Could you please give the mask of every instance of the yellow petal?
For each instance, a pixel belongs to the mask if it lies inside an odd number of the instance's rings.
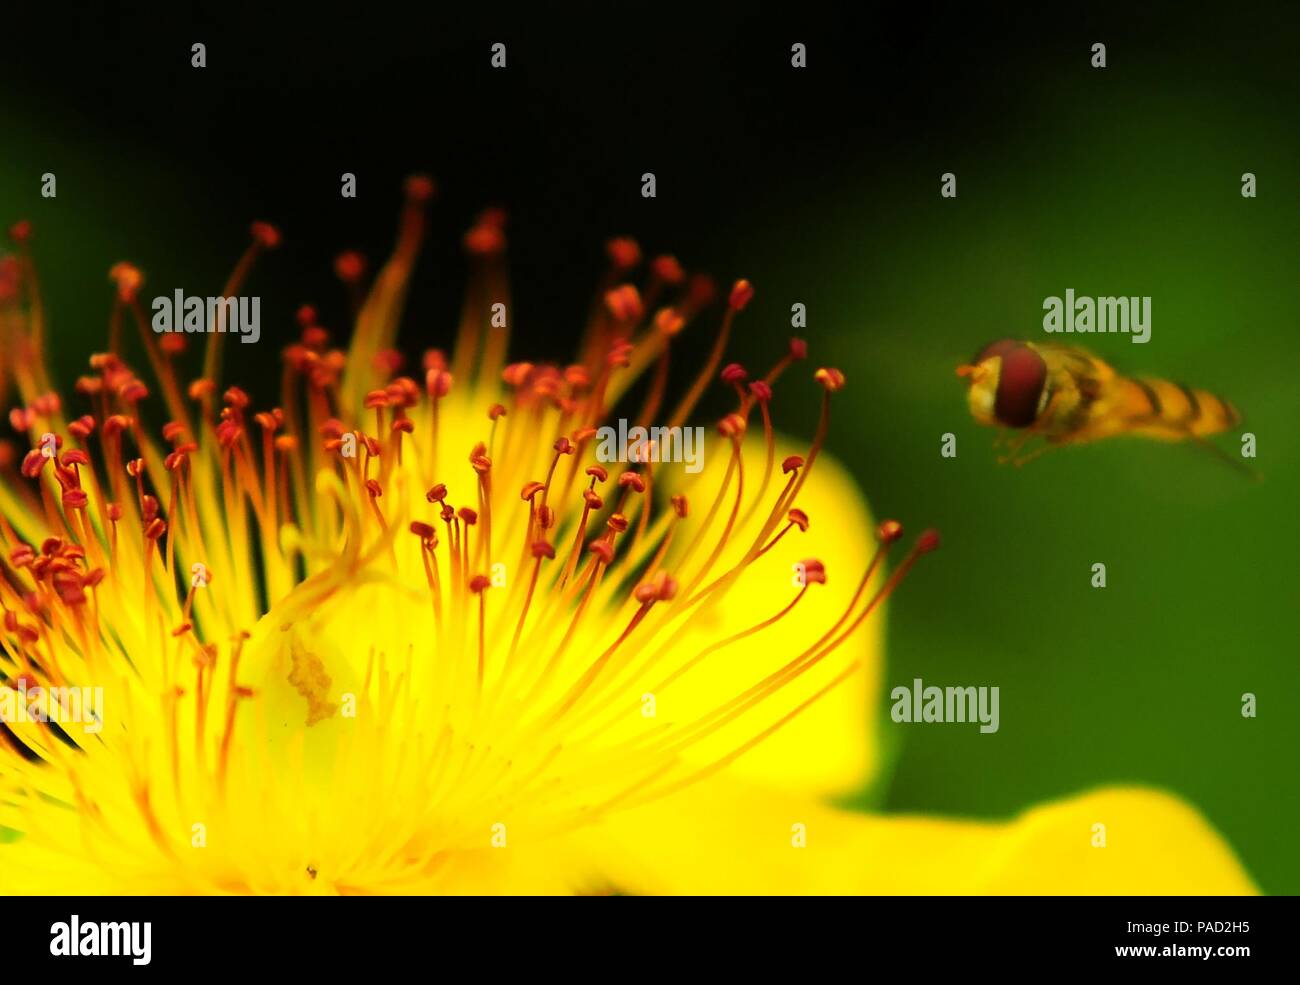
[[[750,628],[783,610],[798,593],[795,564],[815,558],[825,565],[828,583],[812,585],[796,607],[772,627],[710,654],[683,677],[656,695],[659,720],[688,721],[713,709],[792,660],[821,637],[846,610],[875,549],[874,525],[859,489],[843,467],[823,451],[795,503],[810,518],[807,532],[792,528],[772,550],[749,566],[718,604],[693,610],[690,620],[674,630],[672,664],[687,660],[717,641]],[[877,769],[878,745],[873,714],[883,673],[883,605],[839,649],[815,668],[691,751],[687,757],[702,763],[720,759],[812,696],[855,660],[861,668],[735,761],[728,772],[788,790],[823,796],[858,790]],[[664,566],[688,586],[694,571],[714,549],[733,504],[736,480],[717,498],[727,472],[727,442],[709,443],[704,471],[694,483],[685,486],[691,509]],[[750,436],[744,450],[744,504],[726,545],[704,580],[705,585],[732,568],[756,540],[787,479],[780,467],[786,455],[807,453],[807,446],[780,439],[775,450],[773,473],[759,508],[744,521],[764,476],[768,456],[762,439]],[[677,567],[714,502],[719,503],[708,536],[700,542],[684,567]],[[659,489],[675,492],[683,488],[679,465],[660,466]],[[881,584],[879,571],[869,591]],[[783,514],[777,532],[787,523]]]
[[[641,894],[817,894],[1232,895],[1258,892],[1231,849],[1195,809],[1173,795],[1136,787],[1111,787],[1040,805],[1007,822],[990,822],[919,816],[876,816],[846,812],[730,781],[715,781],[611,818],[582,835],[595,862],[622,891]],[[1095,847],[1100,830],[1104,824],[1105,847]]]

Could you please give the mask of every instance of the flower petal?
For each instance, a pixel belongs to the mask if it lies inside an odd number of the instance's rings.
[[[795,564],[812,558],[825,565],[826,584],[812,584],[799,604],[772,627],[711,653],[656,697],[659,718],[686,722],[717,707],[786,664],[818,640],[844,614],[875,549],[873,522],[860,491],[843,466],[822,452],[795,504],[809,519],[808,529],[791,528],[774,548],[748,566],[717,605],[701,604],[684,624],[675,626],[673,664],[680,664],[714,644],[776,615],[798,595]],[[861,667],[731,764],[728,772],[788,790],[824,796],[859,790],[877,768],[876,724],[869,715],[882,686],[882,606],[834,654],[692,750],[688,757],[704,763],[719,760],[814,695],[855,659]],[[695,568],[714,550],[734,502],[736,480],[717,498],[727,472],[728,446],[723,441],[708,446],[708,461],[698,479],[686,488],[691,510],[664,565],[688,586]],[[744,445],[744,501],[735,526],[701,586],[709,584],[737,564],[762,531],[763,524],[786,483],[780,464],[787,455],[808,453],[786,439],[777,441],[773,473],[759,508],[745,518],[766,470],[767,454],[762,438],[749,438]],[[715,501],[719,504],[708,531],[682,568],[682,557]],[[660,490],[680,491],[680,477],[661,465]],[[883,581],[878,571],[869,592]],[[774,529],[779,532],[786,523],[784,514]]]
[[[639,894],[1127,895],[1254,894],[1257,890],[1228,845],[1195,809],[1173,795],[1137,787],[1109,787],[1034,807],[1008,822],[992,822],[920,816],[875,816],[842,811],[721,779],[613,817],[582,835],[597,862],[621,891]],[[1105,847],[1094,847],[1100,824],[1104,825]],[[801,831],[807,847],[795,847]]]

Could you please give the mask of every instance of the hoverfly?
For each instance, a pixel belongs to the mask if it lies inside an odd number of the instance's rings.
[[[957,374],[969,381],[968,402],[973,418],[981,424],[1019,430],[1002,461],[1022,465],[1051,448],[1126,434],[1171,441],[1194,440],[1235,466],[1253,474],[1250,469],[1204,439],[1239,425],[1241,416],[1231,403],[1208,391],[1165,380],[1124,376],[1100,359],[1079,348],[1053,343],[1028,342],[1006,339],[985,346],[970,364],[957,367]],[[1033,437],[1043,437],[1044,444],[1022,456],[1021,451]]]

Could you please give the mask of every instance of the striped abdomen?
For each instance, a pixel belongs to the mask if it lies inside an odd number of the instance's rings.
[[[1231,403],[1206,390],[1190,388],[1183,384],[1159,379],[1124,378],[1126,415],[1135,429],[1153,436],[1171,438],[1214,435],[1231,429],[1241,422],[1241,415]]]

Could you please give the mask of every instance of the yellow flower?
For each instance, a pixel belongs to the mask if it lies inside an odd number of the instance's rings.
[[[874,526],[848,475],[823,452],[839,372],[823,368],[801,386],[787,371],[805,355],[802,341],[761,378],[722,360],[734,320],[753,292],[744,280],[732,287],[715,345],[682,397],[669,401],[669,343],[708,304],[711,285],[659,256],[639,290],[628,282],[641,257],[631,240],[610,242],[611,269],[574,365],[507,363],[503,215],[487,212],[465,238],[473,273],[453,355],[431,350],[411,377],[392,347],[433,184],[411,179],[396,251],[362,295],[363,259],[346,253],[335,264],[358,304],[348,351],[332,349],[313,309],[301,310],[302,340],[286,349],[279,407],[256,414],[244,390],[218,387],[223,346],[246,355],[234,338],[207,334],[202,376],[186,386],[179,373],[186,335],[153,333],[139,299],[143,274],[119,263],[109,349],[76,384],[78,410],[54,394],[44,363],[48,340],[23,224],[13,230],[20,251],[0,264],[0,397],[12,379],[23,402],[10,418],[32,451],[1,453],[0,666],[8,702],[0,743],[0,890],[9,893],[842,892],[1250,892],[1252,887],[1227,848],[1190,808],[1154,792],[1112,789],[1035,810],[1008,824],[865,816],[831,809],[822,800],[858,788],[878,766],[869,715],[882,686],[880,604],[938,537],[927,531],[891,570],[883,558],[902,531],[892,520]],[[626,412],[628,424],[684,428],[704,389],[720,375],[737,403],[702,445],[653,446],[600,429]],[[812,440],[797,449],[775,433],[773,390],[820,394],[822,419]],[[261,223],[222,296],[236,297],[258,253],[277,244],[279,232]],[[134,323],[152,368],[152,388],[123,362],[121,336]],[[1107,825],[1108,847],[1091,846],[1095,823]],[[685,463],[643,454],[649,447],[683,454]]]

